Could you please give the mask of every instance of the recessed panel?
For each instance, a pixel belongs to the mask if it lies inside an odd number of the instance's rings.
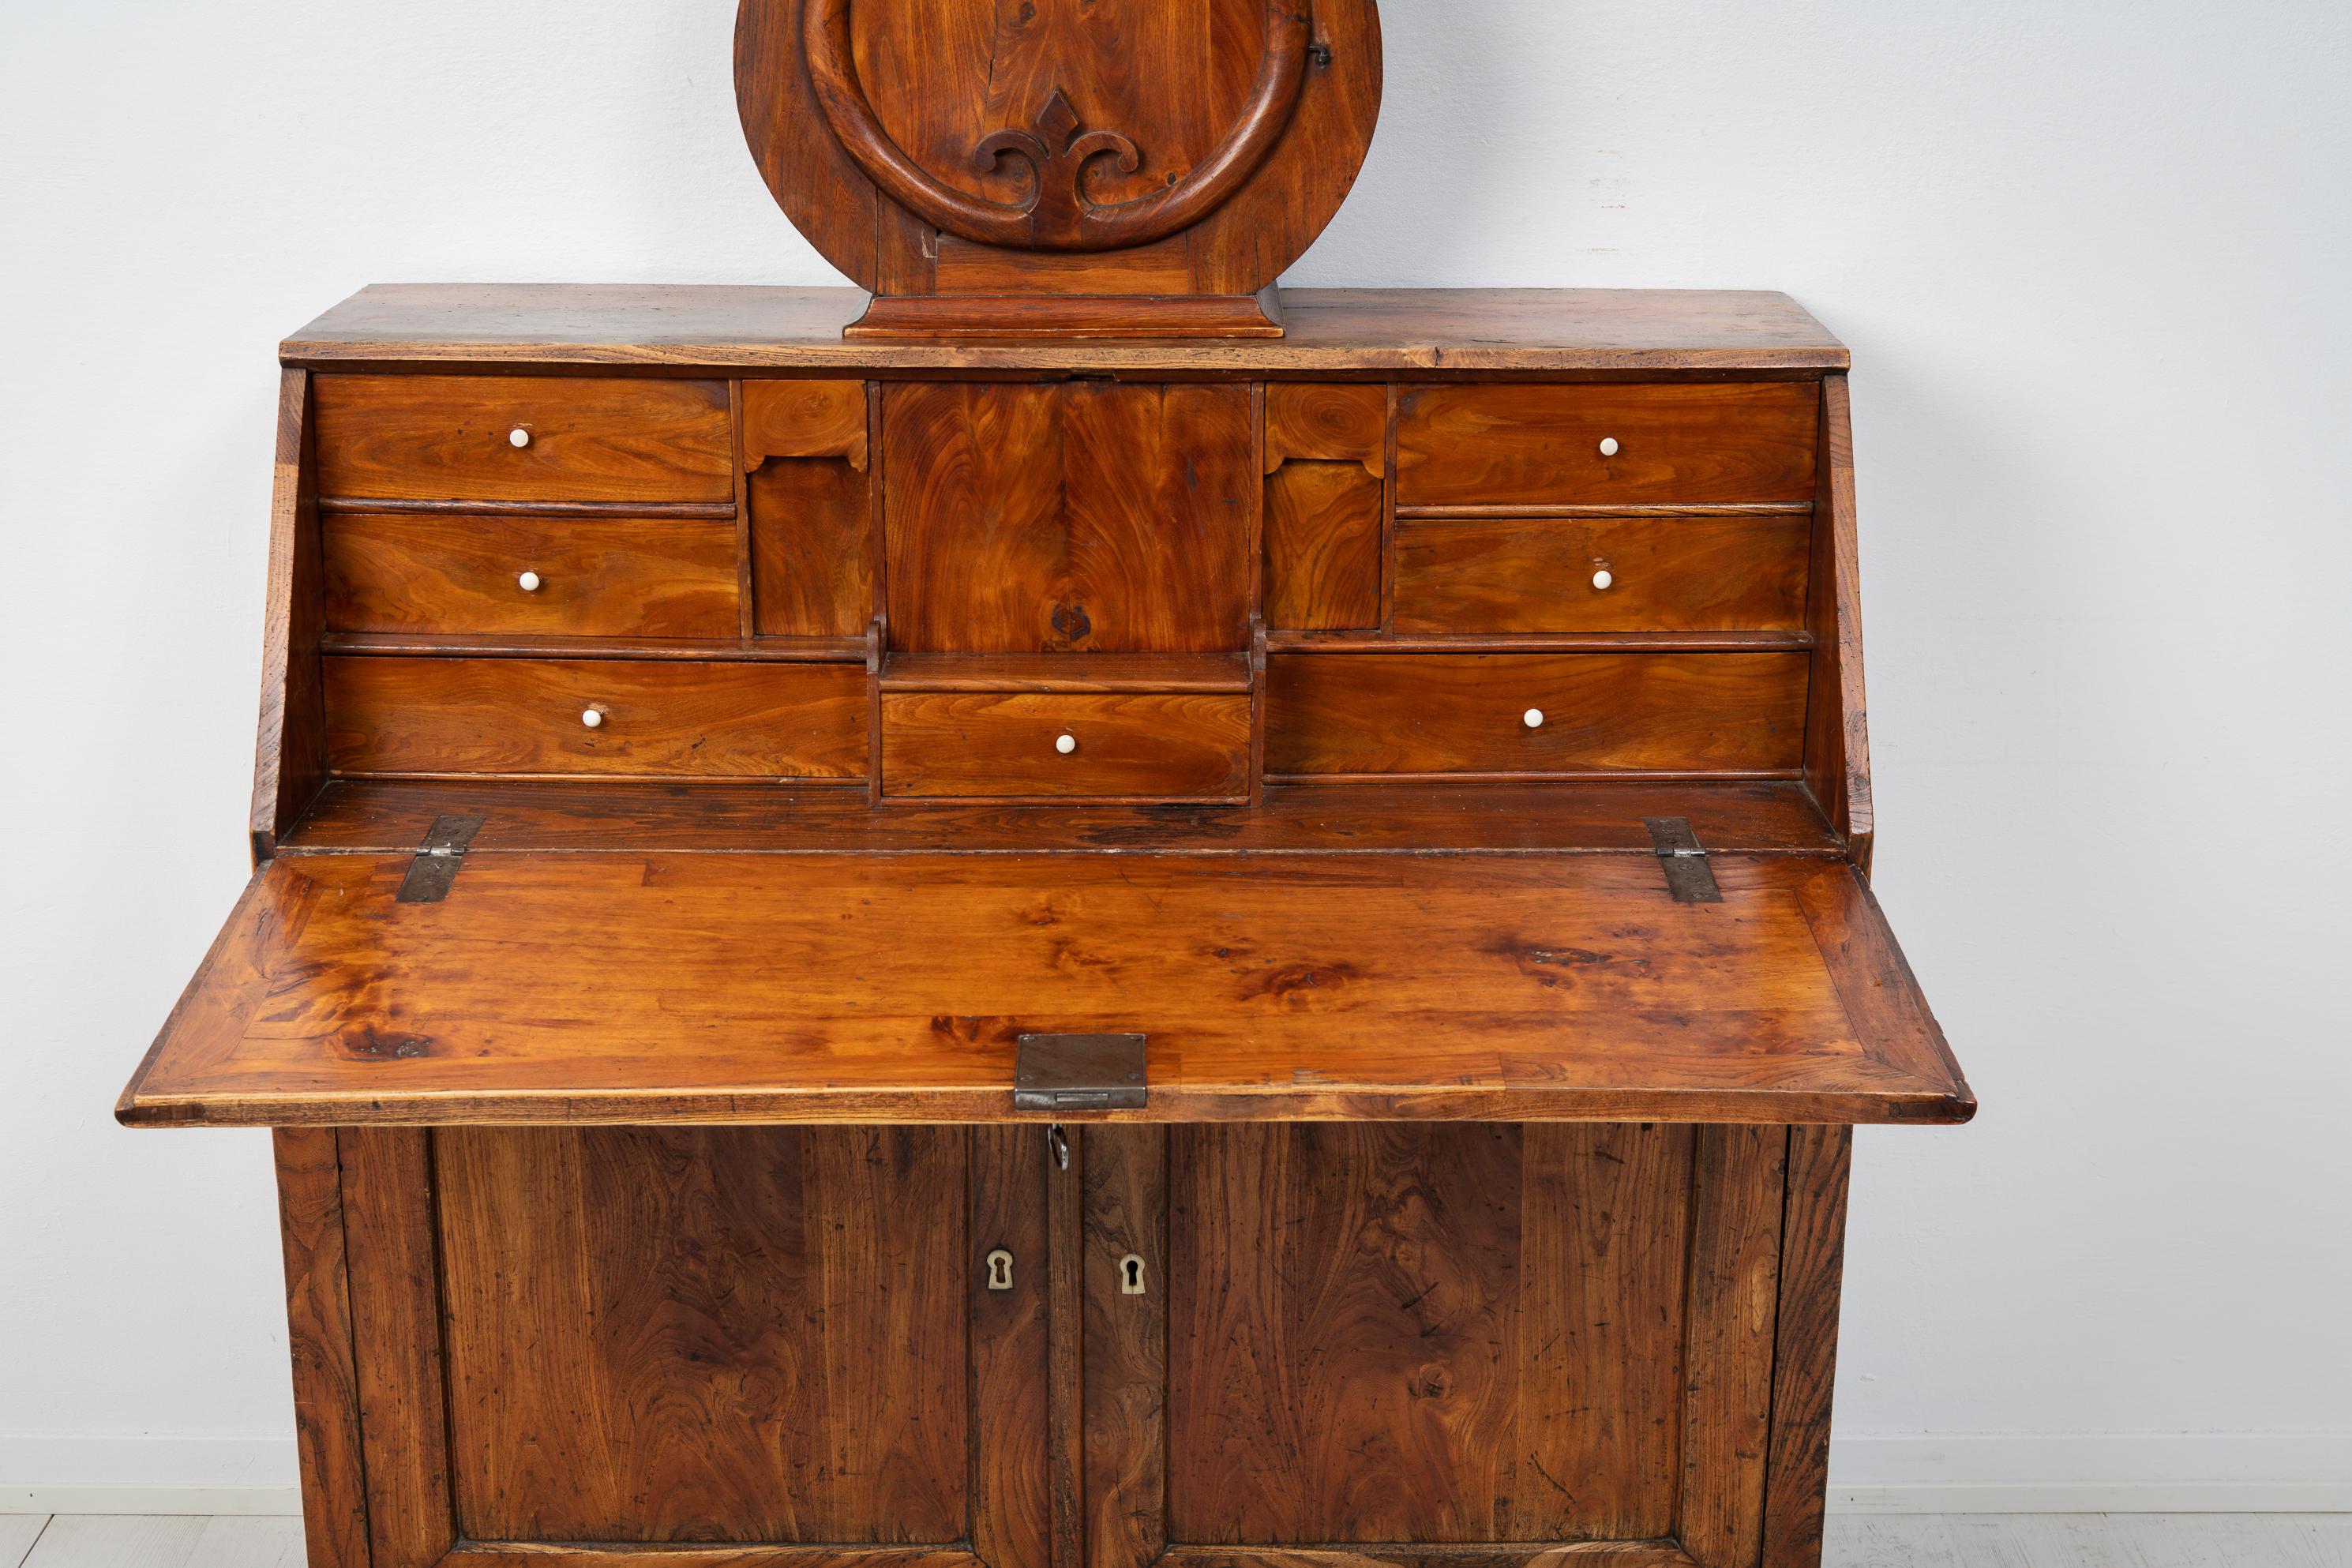
[[[435,1139],[454,1484],[461,1535],[480,1540],[949,1543],[965,1533],[971,1441],[965,1313],[966,1140],[962,1131],[857,1127],[794,1129],[446,1130]]]

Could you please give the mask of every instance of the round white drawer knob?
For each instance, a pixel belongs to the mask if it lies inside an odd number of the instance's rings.
[[[526,593],[535,593],[542,586],[542,580],[538,573],[530,571],[524,571],[518,576],[518,586]]]
[[[1055,742],[1055,748],[1059,754],[1066,755],[1072,754],[1076,751],[1078,743],[1074,735],[1066,733],[1057,737]]]
[[[604,712],[600,709],[592,707],[583,710],[581,716],[581,722],[586,727],[592,729],[601,728],[604,721]]]
[[[528,447],[531,441],[530,433],[523,427],[518,426],[510,430],[509,439],[511,446],[517,448]]]
[[[1529,729],[1540,728],[1545,721],[1545,715],[1540,709],[1529,708],[1523,715],[1523,723]]]
[[[1591,578],[1591,586],[1598,591],[1608,591],[1613,584],[1613,574],[1607,568],[1596,570]]]
[[[1620,452],[1620,443],[1615,437],[1603,437],[1599,444],[1599,451],[1603,458],[1615,457]]]

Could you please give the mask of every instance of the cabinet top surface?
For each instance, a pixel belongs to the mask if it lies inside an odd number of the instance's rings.
[[[1044,368],[1131,372],[1312,374],[1822,373],[1847,368],[1848,350],[1796,302],[1781,292],[1679,289],[1300,289],[1283,292],[1288,333],[1278,340],[1110,340],[1049,342],[902,342],[844,340],[843,328],[864,311],[868,297],[858,289],[713,285],[440,284],[373,285],[334,307],[280,345],[288,363],[320,366],[452,362],[705,367],[736,370],[1015,371]]]

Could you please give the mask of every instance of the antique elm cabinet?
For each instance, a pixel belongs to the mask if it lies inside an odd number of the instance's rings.
[[[368,289],[286,342],[251,883],[121,1103],[131,1124],[275,1127],[310,1559],[316,1568],[1496,1568],[1588,1555],[1642,1568],[1788,1568],[1817,1558],[1852,1125],[1966,1121],[1973,1100],[1874,900],[1844,349],[1784,296],[1682,292],[1276,291],[1269,286],[1336,209],[1369,143],[1381,75],[1372,0],[746,0],[737,80],[754,155],[794,221],[861,289],[423,286]]]

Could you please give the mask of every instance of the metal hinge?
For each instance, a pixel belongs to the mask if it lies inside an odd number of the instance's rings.
[[[1643,817],[1643,821],[1663,868],[1667,886],[1676,903],[1720,903],[1722,900],[1704,847],[1699,844],[1686,817]]]
[[[1134,1034],[1025,1034],[1019,1036],[1013,1104],[1019,1110],[1136,1109],[1147,1103],[1146,1036]]]
[[[487,818],[480,816],[443,815],[437,817],[415,855],[396,897],[397,903],[441,902],[451,889],[471,840]]]

